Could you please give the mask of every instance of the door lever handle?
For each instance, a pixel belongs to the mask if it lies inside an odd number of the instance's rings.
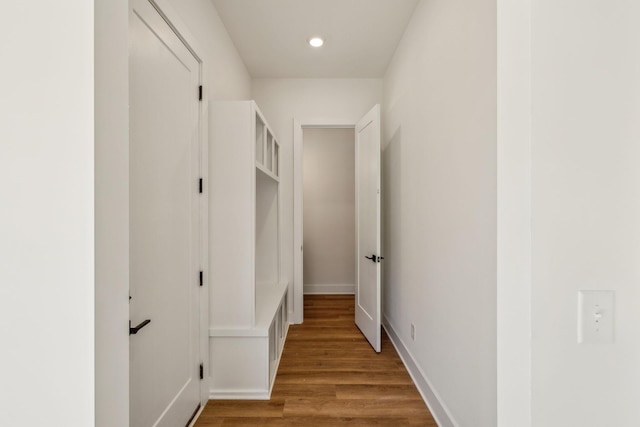
[[[131,325],[131,321],[129,321],[129,334],[131,335],[136,334],[143,328],[151,322],[151,320],[149,319],[147,319],[145,320],[135,327],[132,328]]]
[[[374,253],[371,257],[367,256],[365,256],[365,258],[370,260],[374,262],[375,263],[377,262],[377,258],[375,254]]]

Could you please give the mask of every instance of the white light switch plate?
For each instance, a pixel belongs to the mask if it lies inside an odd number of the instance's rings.
[[[588,343],[603,344],[610,344],[614,342],[614,291],[578,291],[578,343],[584,344]]]

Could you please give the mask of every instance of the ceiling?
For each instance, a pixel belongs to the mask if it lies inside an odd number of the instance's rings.
[[[252,77],[259,78],[378,78],[383,77],[388,64],[415,8],[418,0],[212,0]],[[320,36],[326,41],[322,48],[309,47],[308,39],[313,36]]]

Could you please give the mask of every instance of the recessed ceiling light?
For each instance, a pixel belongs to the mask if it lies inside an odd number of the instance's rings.
[[[321,47],[324,43],[323,39],[319,37],[311,37],[313,38],[309,39],[309,44],[313,47]]]

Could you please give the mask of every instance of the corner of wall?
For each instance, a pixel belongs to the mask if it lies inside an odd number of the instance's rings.
[[[94,157],[95,169],[95,369],[95,427],[119,426],[128,427],[129,423],[129,336],[125,327],[129,318],[129,176],[128,172],[129,152],[129,140],[128,29],[129,9],[128,2],[105,0],[95,0],[94,33],[95,149]]]

